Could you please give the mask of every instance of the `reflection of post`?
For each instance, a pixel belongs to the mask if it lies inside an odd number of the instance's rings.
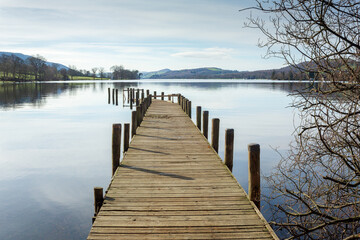
[[[258,144],[249,144],[248,147],[248,161],[249,171],[248,175],[249,179],[249,199],[254,202],[254,203],[258,208],[260,211],[260,192],[261,194],[260,187],[260,145]]]
[[[109,87],[108,89],[108,104],[110,104],[111,100],[110,102],[111,96],[111,92],[109,91],[111,91]]]

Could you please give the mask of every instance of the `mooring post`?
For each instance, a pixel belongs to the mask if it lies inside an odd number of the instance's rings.
[[[191,120],[192,115],[191,102],[192,101],[188,101],[188,115],[190,118]]]
[[[136,94],[136,106],[139,106],[139,91],[137,91]]]
[[[148,97],[150,94],[150,90],[148,88],[146,91],[146,96]]]
[[[180,94],[177,95],[178,103],[180,106]]]
[[[124,126],[124,144],[123,151],[124,153],[127,152],[127,151],[129,147],[129,143],[130,129],[130,125],[129,123],[125,123]]]
[[[108,104],[112,103],[111,102],[111,91],[109,87],[108,89]]]
[[[161,92],[161,100],[164,100],[164,92]]]
[[[130,94],[130,108],[132,111],[133,105],[133,92],[131,89]]]
[[[130,88],[127,88],[127,103],[129,103],[130,95]]]
[[[142,89],[141,96],[142,101],[143,101],[145,97],[144,96],[144,89]]]
[[[115,89],[112,89],[112,104],[115,104]]]
[[[132,111],[131,120],[132,118],[132,125],[131,134],[131,138],[133,138],[136,133],[137,123],[137,111]]]
[[[156,91],[154,91],[154,99],[156,99]]]
[[[144,121],[143,120],[144,112],[144,104],[145,103],[141,102],[140,107],[140,122]]]
[[[225,164],[229,169],[232,173],[233,163],[233,154],[234,136],[234,129],[226,129],[225,132],[225,153],[224,160]]]
[[[112,175],[114,175],[119,165],[120,161],[120,156],[121,138],[121,124],[113,124],[112,139]]]
[[[116,105],[118,105],[118,89],[114,90],[116,91]]]
[[[137,111],[136,115],[137,121],[137,127],[139,127],[141,123],[141,107],[139,106],[136,107],[136,113]]]
[[[196,111],[197,126],[200,131],[201,131],[201,106],[197,106]]]
[[[208,111],[204,111],[203,114],[203,135],[204,135],[207,140],[208,138],[208,123],[209,113]]]
[[[212,130],[211,135],[212,133],[211,142],[212,146],[216,152],[218,152],[219,140],[219,128],[220,120],[218,118],[214,118],[213,120],[212,118]]]
[[[171,95],[169,93],[168,97],[168,101],[171,101]]]
[[[96,216],[99,212],[104,200],[103,193],[103,188],[101,187],[95,187],[94,190],[94,215]]]
[[[249,168],[248,173],[249,195],[249,199],[254,202],[254,203],[260,211],[260,196],[261,192],[260,185],[260,145],[258,144],[253,143],[248,145],[248,166]]]

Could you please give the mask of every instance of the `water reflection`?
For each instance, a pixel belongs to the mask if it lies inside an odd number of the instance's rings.
[[[13,84],[0,85],[0,133],[0,213],[0,239],[85,239],[90,229],[93,210],[92,188],[96,186],[107,187],[111,177],[111,127],[113,123],[123,123],[130,122],[130,109],[122,106],[122,90],[131,87],[147,89],[168,93],[181,93],[192,100],[193,121],[195,117],[195,109],[198,104],[210,113],[209,118],[220,117],[220,141],[219,156],[224,157],[224,128],[235,128],[234,174],[242,186],[247,190],[247,143],[256,142],[261,145],[261,169],[264,174],[277,162],[278,158],[272,147],[285,152],[292,138],[294,114],[293,109],[285,108],[293,101],[287,95],[296,90],[300,90],[310,85],[306,83],[266,82],[189,81],[185,82],[173,81],[103,81],[86,83],[72,82]],[[108,88],[119,88],[119,106],[108,104]]]

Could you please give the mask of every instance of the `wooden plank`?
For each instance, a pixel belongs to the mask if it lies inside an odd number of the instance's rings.
[[[249,200],[245,192],[235,179],[206,139],[182,109],[180,105],[158,100],[154,100],[150,106],[141,124],[138,128],[120,165],[116,170],[115,174],[106,193],[103,204],[96,218],[89,235],[87,239],[236,239],[277,239],[260,213]]]

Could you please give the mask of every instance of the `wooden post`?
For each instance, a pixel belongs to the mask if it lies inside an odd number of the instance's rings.
[[[131,89],[130,94],[130,108],[132,111],[133,105],[133,92]]]
[[[187,103],[187,107],[188,115],[190,118],[190,120],[192,116],[191,105],[191,101],[188,101]]]
[[[127,103],[129,103],[130,95],[130,90],[131,89],[127,88]]]
[[[225,165],[230,169],[228,170],[232,171],[233,165],[233,154],[234,136],[234,129],[226,129],[225,132],[225,155],[224,159]]]
[[[139,106],[139,91],[137,91],[136,94],[136,106]]]
[[[113,124],[112,137],[112,175],[114,175],[120,163],[120,156],[121,138],[121,124]]]
[[[109,87],[108,89],[108,104],[112,103],[111,102],[111,91]]]
[[[197,125],[198,128],[201,132],[201,106],[197,106],[196,111]]]
[[[145,97],[144,96],[144,90],[142,88],[141,97],[142,102],[143,101]]]
[[[137,111],[136,115],[137,123],[137,127],[139,127],[141,123],[141,107],[139,106],[136,107],[136,113]]]
[[[154,91],[154,99],[156,99],[156,91]]]
[[[161,100],[164,100],[164,92],[161,92]]]
[[[116,105],[118,105],[118,89],[116,89]]]
[[[148,97],[150,94],[150,92],[148,88],[146,91],[146,96]]]
[[[125,123],[124,126],[124,143],[123,152],[127,152],[127,151],[129,147],[129,141],[130,129],[130,125],[129,123]]]
[[[177,98],[178,96],[178,103],[180,106],[180,94],[178,94]]]
[[[203,134],[206,138],[207,140],[208,138],[208,123],[209,113],[208,111],[204,111],[203,114]]]
[[[115,104],[115,89],[112,89],[112,104]]]
[[[94,213],[95,217],[99,212],[104,200],[103,195],[103,188],[101,187],[95,187],[94,190],[94,212],[95,214]]]
[[[131,120],[132,118],[132,124],[131,135],[132,139],[136,133],[137,124],[137,120],[136,116],[137,118],[137,113],[136,111],[132,111]]]
[[[171,95],[169,93],[168,98],[168,100],[171,101]]]
[[[212,146],[216,152],[218,152],[219,140],[219,128],[220,120],[218,118],[214,118],[213,120],[212,118],[212,131],[211,142]]]
[[[249,199],[254,202],[254,203],[258,208],[260,211],[260,192],[261,194],[260,185],[260,145],[258,144],[254,144],[254,143],[248,145],[248,166],[249,168],[248,173],[249,195]]]

